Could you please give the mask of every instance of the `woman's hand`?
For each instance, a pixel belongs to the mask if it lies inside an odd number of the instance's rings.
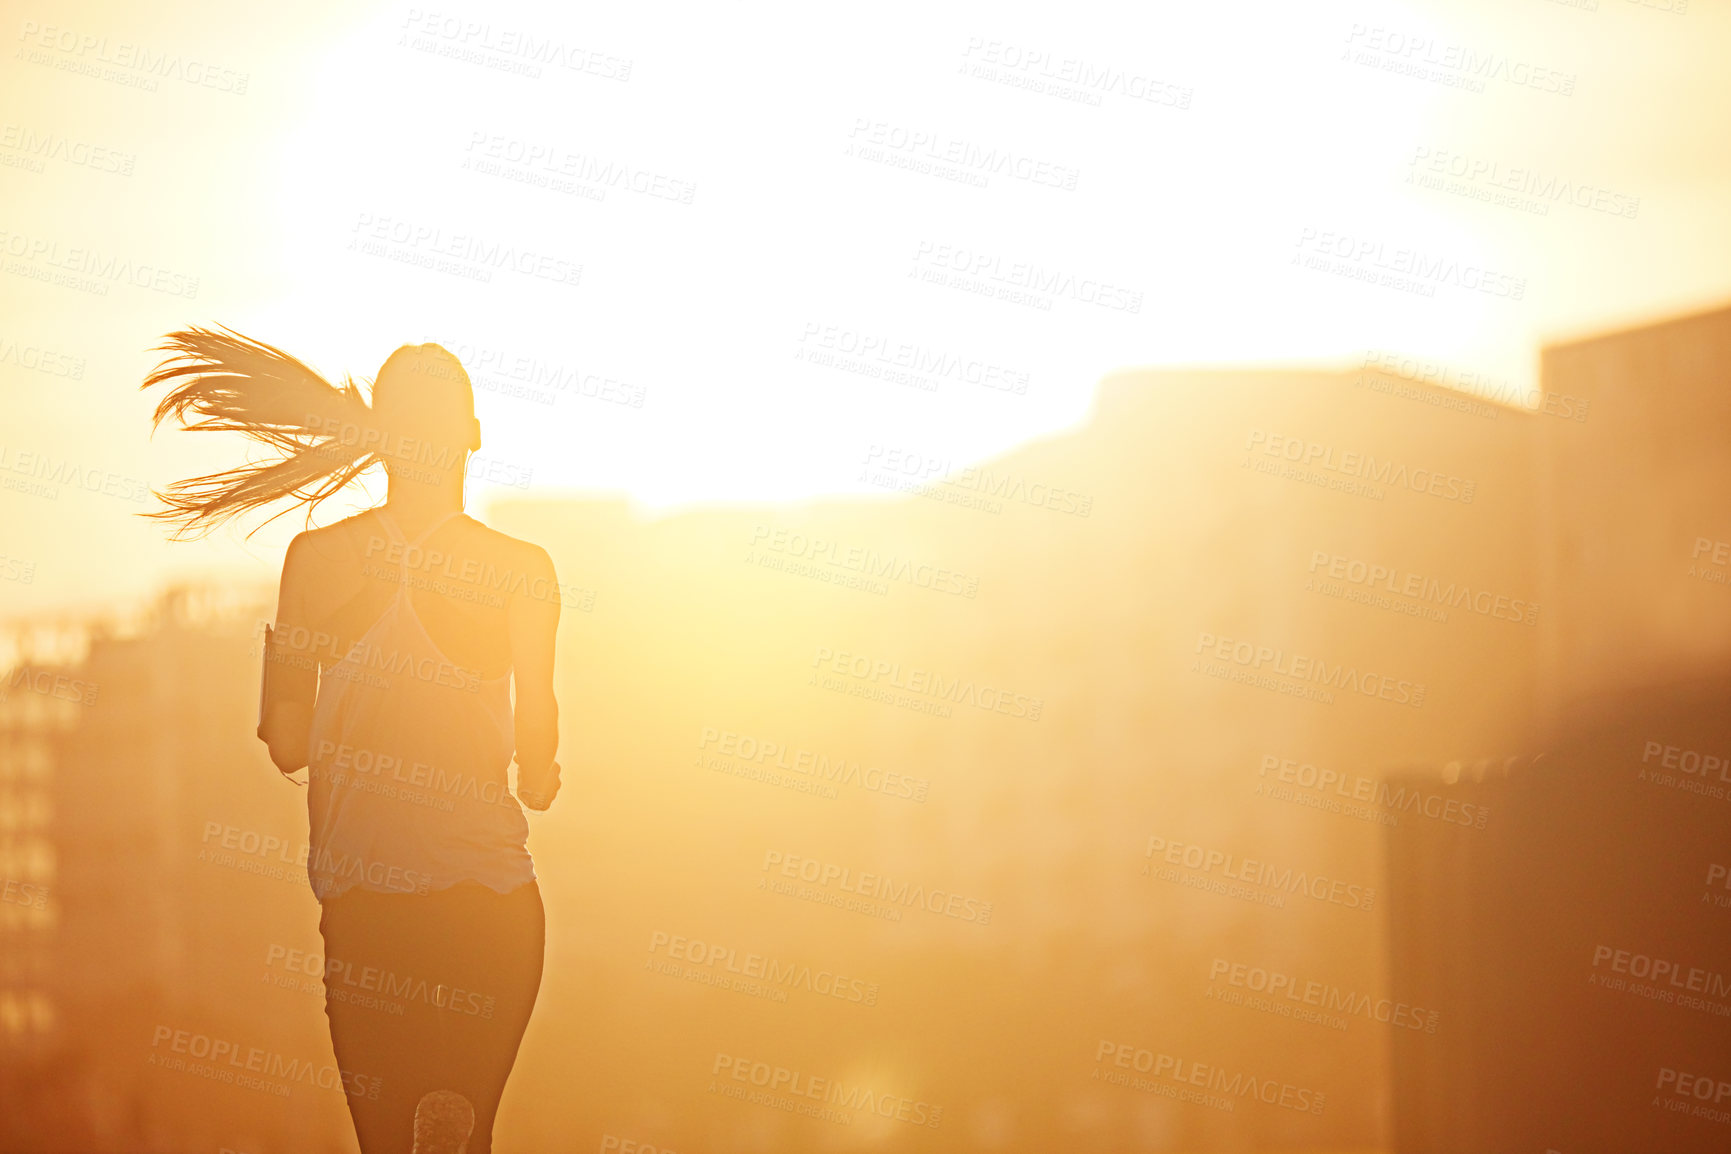
[[[547,811],[560,789],[560,766],[555,760],[539,772],[526,771],[519,765],[516,795],[523,804],[538,812]]]

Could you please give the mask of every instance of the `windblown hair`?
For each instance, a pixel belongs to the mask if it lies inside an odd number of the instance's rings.
[[[352,376],[337,386],[288,353],[219,325],[218,330],[191,328],[168,334],[160,349],[171,354],[145,380],[142,387],[170,385],[154,411],[153,430],[172,417],[190,432],[238,432],[274,451],[267,459],[173,483],[157,495],[166,507],[144,514],[173,524],[175,539],[203,536],[233,518],[287,498],[295,502],[263,523],[304,504],[309,512],[377,463],[383,463],[391,437],[400,437],[411,420],[409,398],[398,398],[404,387],[391,381],[389,415],[370,405]],[[435,344],[400,348],[380,371],[380,381],[410,375],[459,385],[463,398],[470,398],[468,377],[455,357]]]

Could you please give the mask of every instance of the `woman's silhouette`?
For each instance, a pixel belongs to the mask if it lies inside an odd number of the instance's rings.
[[[338,388],[279,350],[230,332],[193,329],[169,335],[170,357],[144,383],[169,386],[154,419],[179,418],[190,430],[242,432],[275,450],[274,459],[176,483],[158,513],[186,536],[285,498],[313,507],[377,462],[386,467],[389,494],[382,506],[295,537],[285,557],[275,627],[268,633],[259,734],[284,775],[308,766],[309,880],[322,905],[328,1019],[362,1154],[411,1151],[417,1103],[436,1091],[456,1091],[474,1107],[469,1154],[489,1154],[494,1116],[539,988],[545,920],[518,800],[544,811],[558,791],[557,712],[552,683],[560,588],[545,550],[487,528],[462,513],[466,460],[481,443],[469,380],[458,359],[437,345],[403,346],[384,362],[367,402],[351,379]],[[514,752],[519,769],[515,797],[506,778]]]

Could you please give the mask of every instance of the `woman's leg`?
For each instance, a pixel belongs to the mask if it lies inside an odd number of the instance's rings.
[[[500,1100],[538,994],[544,956],[544,912],[537,884],[532,882],[504,895],[477,884],[466,883],[451,889],[454,920],[463,927],[440,960],[440,1050],[447,1083],[438,1088],[455,1089],[469,1099],[475,1111],[475,1128],[467,1148],[469,1154],[490,1154],[492,1129]]]
[[[410,1154],[414,1110],[423,1095],[434,1090],[455,1090],[469,1099],[477,1116],[468,1154],[490,1154],[491,1129],[502,1093],[538,992],[544,949],[544,911],[534,882],[505,895],[471,882],[426,895],[383,894],[353,890],[327,903],[321,922],[327,952],[327,1012],[339,1065],[364,1092],[348,1097],[362,1154]]]
[[[414,1107],[436,1077],[437,1013],[428,1001],[413,998],[413,983],[426,979],[414,969],[425,957],[430,919],[426,896],[390,894],[354,889],[326,902],[319,922],[326,953],[326,1011],[335,1055],[348,1092],[348,1104],[362,1154],[411,1154]]]

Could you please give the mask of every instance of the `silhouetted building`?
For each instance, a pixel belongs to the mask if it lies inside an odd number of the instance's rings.
[[[320,1001],[303,995],[289,999],[262,984],[270,942],[305,943],[317,913],[294,849],[305,841],[304,793],[280,781],[254,736],[259,673],[258,628],[270,605],[255,589],[170,591],[139,620],[117,629],[98,619],[84,623],[86,655],[40,679],[42,692],[12,693],[5,704],[7,784],[31,786],[24,851],[14,830],[6,844],[27,863],[50,862],[49,929],[32,955],[25,990],[52,1026],[27,1054],[14,1049],[0,1058],[0,1076],[22,1091],[17,1111],[8,1092],[6,1149],[40,1151],[236,1149],[248,1151],[340,1148],[343,1104],[338,1094],[303,1095],[297,1111],[272,1092],[235,1088],[218,1060],[205,1075],[158,1037],[164,1028],[329,1065]],[[267,835],[287,849],[257,852]]]
[[[1540,630],[1535,733],[1516,770],[1441,788],[1496,815],[1482,836],[1431,824],[1388,831],[1392,969],[1401,982],[1435,990],[1453,1019],[1434,1041],[1401,1035],[1393,1057],[1397,1151],[1718,1151],[1731,1144],[1731,860],[1731,516],[1726,512],[1731,486],[1731,311],[1723,310],[1546,349],[1546,392],[1587,420],[1542,421],[1536,485],[1543,529],[1537,539],[1547,615]]]

